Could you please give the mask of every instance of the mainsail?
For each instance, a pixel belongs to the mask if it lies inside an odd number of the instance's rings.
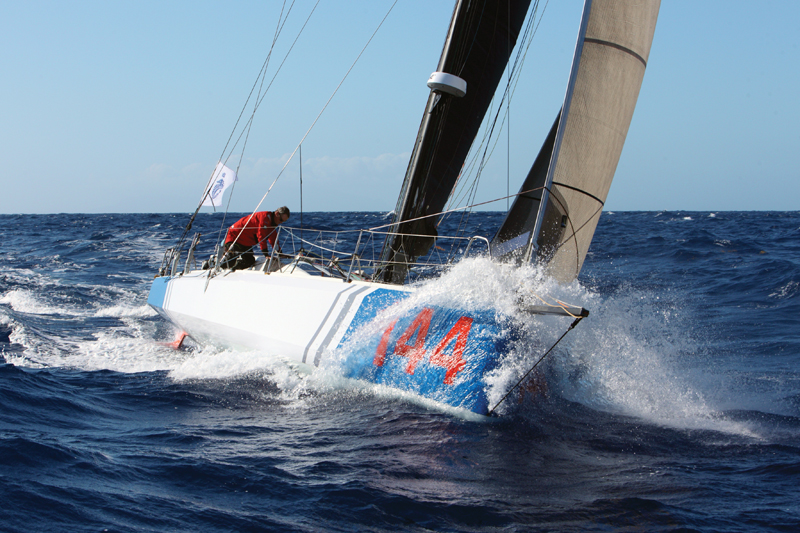
[[[567,91],[561,111],[503,224],[492,242],[493,254],[522,261],[539,261],[547,264],[550,275],[563,282],[577,278],[589,247],[615,172],[632,117],[648,58],[661,0],[586,0]]]
[[[450,94],[435,87],[429,97],[395,211],[392,232],[406,234],[406,236],[390,235],[383,247],[381,259],[385,266],[379,277],[386,282],[403,283],[407,273],[407,263],[428,253],[437,234],[436,227],[438,217],[432,216],[442,211],[456,182],[473,141],[492,99],[526,17],[530,0],[499,1],[493,0],[458,0],[436,72],[458,77],[466,83],[466,95],[457,90]]]

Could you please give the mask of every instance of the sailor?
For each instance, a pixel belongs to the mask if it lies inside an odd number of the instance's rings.
[[[269,252],[267,244],[280,254],[280,246],[276,245],[277,226],[286,221],[290,218],[290,210],[284,206],[272,211],[255,212],[240,219],[229,228],[225,242],[225,255],[221,264],[222,268],[230,268],[235,271],[248,268],[255,264],[255,258],[251,248],[258,244],[265,257],[269,257]]]

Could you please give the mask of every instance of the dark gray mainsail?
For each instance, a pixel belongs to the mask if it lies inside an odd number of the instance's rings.
[[[471,146],[500,81],[527,14],[530,0],[459,0],[456,5],[437,70],[458,82],[466,82],[466,93],[459,87],[449,87],[445,75],[445,83],[440,85],[434,77],[428,83],[433,89],[429,97],[398,201],[391,231],[407,235],[390,235],[384,244],[381,257],[384,267],[377,277],[389,283],[403,283],[407,273],[406,263],[429,252],[436,235],[437,214],[442,211],[454,187]]]
[[[586,0],[567,91],[562,109],[522,187],[503,224],[492,242],[493,255],[523,261],[539,261],[546,264],[550,275],[565,283],[577,277],[589,247],[615,172],[633,114],[648,59],[661,0]]]

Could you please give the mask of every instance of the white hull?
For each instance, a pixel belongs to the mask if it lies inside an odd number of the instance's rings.
[[[390,290],[398,293],[398,298],[404,297],[411,289],[359,281],[344,282],[340,279],[310,276],[298,269],[293,273],[274,272],[268,275],[259,271],[247,270],[223,273],[208,281],[208,271],[193,271],[181,276],[170,278],[156,278],[148,302],[156,311],[199,343],[239,349],[259,349],[297,362],[318,365],[326,350],[338,345],[356,313],[364,297],[378,289]]]

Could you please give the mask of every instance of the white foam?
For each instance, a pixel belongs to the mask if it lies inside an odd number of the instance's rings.
[[[794,281],[789,281],[787,284],[781,287],[777,290],[768,295],[769,298],[781,299],[785,299],[793,296],[800,292],[800,282]]]
[[[178,381],[197,379],[225,379],[260,372],[274,373],[276,368],[288,367],[276,356],[257,351],[218,350],[212,347],[206,347],[192,352],[185,358],[171,368],[169,376]]]
[[[129,317],[141,318],[153,316],[157,313],[152,308],[147,305],[128,305],[122,304],[112,306],[99,308],[95,310],[93,316],[98,317],[120,317],[118,318]]]
[[[114,286],[103,286],[83,284],[64,284],[59,279],[46,276],[32,271],[14,270],[3,273],[17,284],[27,287],[10,290],[0,296],[0,304],[8,305],[15,312],[43,315],[58,315],[80,317],[144,317],[153,316],[154,312],[144,302],[142,292]],[[75,289],[91,294],[96,297],[90,302],[77,303],[67,295]],[[114,305],[109,305],[109,301],[113,301]]]
[[[591,317],[576,329],[569,343],[569,350],[561,352],[552,362],[560,379],[557,385],[564,397],[598,409],[637,417],[659,425],[685,429],[708,429],[757,438],[756,433],[744,424],[727,420],[710,398],[709,392],[719,387],[719,380],[696,368],[698,362],[690,363],[698,350],[686,329],[690,317],[682,316],[683,311],[678,304],[663,305],[657,296],[631,291],[601,301]]]
[[[0,303],[5,304],[15,311],[34,314],[54,314],[59,312],[60,308],[42,300],[34,291],[22,289],[15,289],[5,293],[4,295],[0,296]]]

